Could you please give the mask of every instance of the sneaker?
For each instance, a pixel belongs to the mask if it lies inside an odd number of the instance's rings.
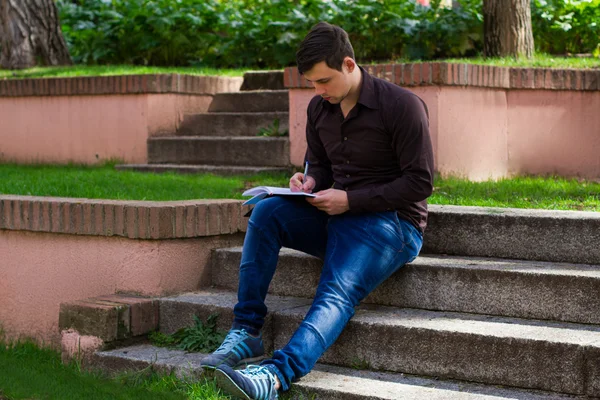
[[[275,387],[276,381],[272,372],[266,366],[250,365],[246,369],[237,371],[227,366],[221,366],[215,372],[217,385],[227,393],[235,397],[245,400],[271,400],[279,398]]]
[[[254,337],[248,334],[245,329],[231,329],[220,347],[214,352],[201,360],[200,365],[203,369],[213,370],[220,366],[225,365],[234,368],[239,365],[246,364],[258,361],[264,357],[264,347],[262,337]]]

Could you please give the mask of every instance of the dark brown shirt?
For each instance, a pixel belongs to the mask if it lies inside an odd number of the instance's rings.
[[[317,183],[314,192],[332,187],[348,191],[349,208],[351,213],[388,211],[396,210],[400,217],[409,221],[423,232],[427,221],[427,207],[426,198],[432,194],[434,167],[427,108],[424,102],[413,93],[381,79],[373,77],[362,68],[362,84],[357,104],[344,118],[339,104],[332,104],[317,95],[309,102],[306,134],[308,147],[306,157],[309,163],[308,175],[313,177]]]

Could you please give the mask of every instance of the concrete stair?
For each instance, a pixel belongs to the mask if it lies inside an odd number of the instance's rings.
[[[289,130],[288,91],[283,89],[283,71],[248,72],[244,77],[244,83],[240,92],[220,93],[214,96],[207,113],[186,115],[174,136],[148,138],[148,164],[118,165],[116,169],[148,172],[207,173],[226,175],[254,174],[264,172],[289,174],[292,170],[289,159],[289,140],[287,136],[278,136]],[[271,136],[258,136],[262,129],[271,132]]]
[[[456,241],[464,255],[424,254],[396,273],[366,299],[335,344],[322,357],[316,370],[293,386],[298,398],[341,399],[524,399],[600,398],[600,265],[577,263],[565,260],[582,259],[565,250],[560,259],[552,241],[540,242],[534,254],[525,253],[519,247],[535,246],[527,238],[553,237],[559,232],[591,249],[583,258],[599,264],[594,247],[594,229],[600,217],[593,213],[535,212],[524,210],[484,211],[473,208],[432,206],[429,248],[448,249],[438,236],[453,226],[456,239],[463,231],[476,232],[472,226],[484,226],[488,233],[480,242],[518,240],[521,244],[499,254],[520,254],[553,261],[523,260],[475,257],[482,251],[480,245],[469,248]],[[316,258],[288,249],[282,249],[277,269],[266,300],[269,311],[263,332],[267,353],[284,346],[309,309],[323,263]],[[226,330],[230,327],[236,298],[241,247],[213,250],[210,266],[212,287],[195,292],[158,299],[158,318],[161,332],[170,333],[190,324],[194,316],[204,319],[215,313],[219,314],[218,328]],[[138,348],[132,347],[97,353],[98,364],[107,369],[148,366],[151,354],[158,354],[156,364],[177,362],[196,368],[201,355],[164,352],[147,346],[134,364],[131,359]],[[537,236],[529,234],[535,228],[547,227]],[[78,316],[76,309],[68,315]]]
[[[512,399],[533,400],[572,399],[576,397],[553,393],[513,389],[458,381],[436,379],[395,373],[359,370],[322,364],[318,364],[312,372],[294,385],[288,398],[299,399],[360,400],[366,399],[374,400],[489,400]],[[106,370],[117,371],[128,369],[141,369],[151,365],[157,370],[167,373],[174,372],[177,376],[188,378],[199,377],[202,372],[198,366],[205,353],[187,354],[182,351],[163,349],[146,344],[97,353],[97,363]]]

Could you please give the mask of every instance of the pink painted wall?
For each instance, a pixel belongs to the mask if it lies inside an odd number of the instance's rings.
[[[118,292],[128,292],[151,296],[166,295],[194,290],[209,283],[210,279],[207,263],[212,248],[242,245],[242,235],[232,235],[176,240],[133,240],[124,238],[83,236],[3,230],[0,234],[0,253],[2,257],[0,269],[0,323],[10,338],[24,335],[57,346],[61,343],[58,328],[59,307],[61,303]]]
[[[147,163],[147,146],[146,141],[149,136],[174,133],[186,113],[199,113],[207,110],[213,96],[207,95],[153,94],[125,95],[62,96],[28,97],[0,97],[0,160],[24,163],[40,162],[49,163],[62,163],[71,162],[92,164],[116,157],[128,163]]]
[[[508,91],[508,108],[509,134],[508,147],[510,172],[516,174],[555,174],[565,176],[579,176],[596,179],[600,178],[600,92],[524,90]]]
[[[430,116],[436,120],[437,129],[436,164],[436,170],[443,175],[451,175],[464,177],[476,181],[499,178],[507,175],[508,170],[507,145],[507,104],[505,91],[497,89],[454,87],[443,87],[440,92],[437,115]]]
[[[430,129],[433,145],[436,170],[443,175],[458,175],[475,181],[505,177],[517,174],[557,174],[563,176],[576,176],[597,179],[600,175],[600,91],[510,90],[491,88],[456,86],[422,86],[409,88],[427,103],[430,114]],[[313,95],[313,89],[290,89],[290,157],[292,164],[301,167],[306,146],[305,141],[306,107]]]

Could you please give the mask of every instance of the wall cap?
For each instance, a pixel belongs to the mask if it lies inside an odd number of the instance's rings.
[[[242,206],[241,200],[198,200],[157,202],[151,201],[127,201],[6,195],[0,195],[0,230],[26,231],[98,236],[113,236],[134,239],[170,239],[203,237],[246,232],[247,219],[242,216],[249,210],[248,206]]]
[[[124,75],[80,77],[9,79],[0,80],[0,97],[51,96],[98,95],[133,94],[179,94],[212,95],[218,93],[239,91],[243,81],[243,77],[200,76],[176,74],[148,74],[146,75]]]
[[[600,91],[600,68],[594,69],[564,69],[542,68],[504,67],[456,63],[434,62],[420,63],[388,64],[366,65],[362,66],[372,75],[384,79],[397,85],[405,87],[426,86],[467,86],[502,89],[526,89],[559,90]],[[287,67],[284,72],[284,86],[289,89],[297,89],[312,88],[311,84],[299,74],[297,67]]]

